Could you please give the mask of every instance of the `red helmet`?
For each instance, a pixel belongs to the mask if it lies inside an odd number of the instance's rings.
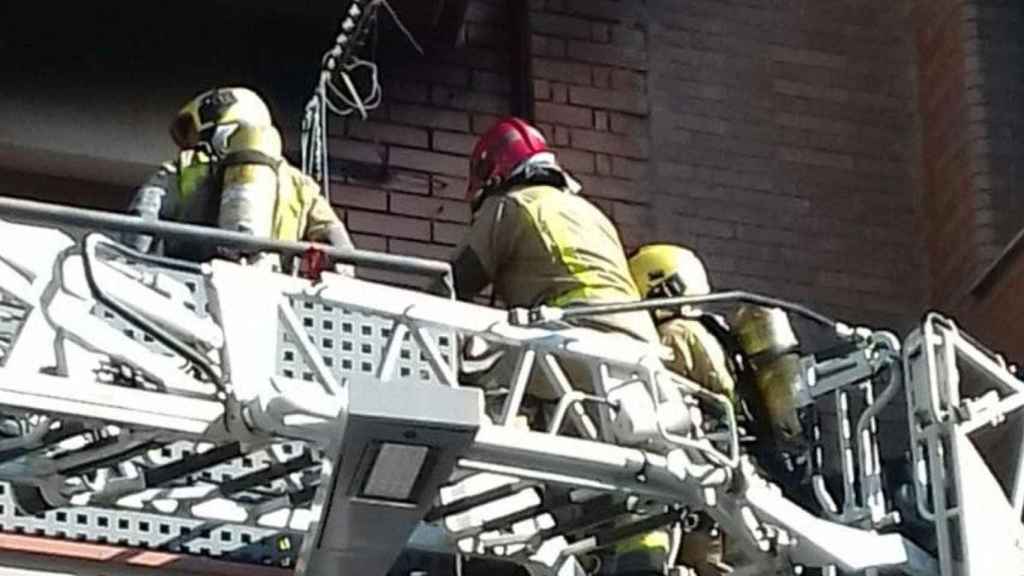
[[[547,143],[539,130],[519,118],[509,117],[500,121],[480,137],[472,153],[470,161],[470,172],[466,198],[471,201],[484,187],[499,183],[509,177],[515,168],[536,154],[548,151]]]

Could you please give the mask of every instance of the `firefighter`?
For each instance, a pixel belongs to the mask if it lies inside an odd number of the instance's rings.
[[[715,336],[696,316],[696,311],[687,306],[674,310],[652,312],[662,343],[670,349],[672,355],[667,365],[670,369],[697,384],[734,401],[736,392],[734,373],[723,345]],[[639,248],[630,258],[629,265],[635,282],[644,299],[705,295],[711,292],[706,270],[700,259],[691,251],[683,247],[666,244],[650,244]],[[728,570],[722,565],[723,543],[717,529],[706,515],[700,514],[695,527],[686,534],[680,552],[679,562],[694,569],[699,576],[716,576]]]
[[[514,307],[554,306],[558,307],[609,302],[634,302],[642,299],[632,277],[617,229],[599,209],[579,195],[582,187],[558,163],[539,130],[518,118],[505,118],[481,136],[472,153],[467,197],[474,211],[473,224],[453,263],[456,290],[460,298],[472,298],[489,284],[502,302]],[[602,574],[662,574],[669,547],[669,537],[662,531],[628,541],[627,545],[602,554]],[[648,313],[637,312],[573,320],[574,324],[657,344],[658,334]],[[544,398],[543,392],[531,384],[527,389],[530,396]],[[564,366],[571,376],[579,374],[570,366]],[[572,379],[578,385],[587,381],[585,377]]]
[[[508,118],[500,121],[480,138],[472,153],[467,197],[474,211],[473,224],[453,264],[457,294],[462,298],[473,297],[489,284],[504,303],[513,307],[555,306],[562,307],[603,302],[628,302],[641,300],[631,276],[618,232],[610,221],[599,209],[579,195],[581,187],[558,163],[542,135],[536,128],[517,118]],[[582,320],[577,323],[600,330],[618,332],[642,341],[657,342],[657,334],[650,318],[645,313],[628,313]]]
[[[696,317],[689,307],[670,311],[654,311],[652,315],[662,343],[672,350],[672,358],[667,364],[673,371],[714,392],[735,400],[735,380],[724,349],[716,337]],[[630,257],[629,264],[634,280],[644,298],[653,298],[706,295],[710,293],[710,286],[704,265],[694,252],[682,247],[666,244],[650,244],[641,247]]]
[[[259,95],[246,87],[214,88],[197,96],[179,111],[170,127],[170,133],[179,150],[178,158],[165,164],[138,189],[128,211],[145,219],[164,219],[211,226],[278,240],[327,243],[336,247],[351,248],[352,244],[346,229],[315,182],[283,158],[281,136],[273,124],[269,109]],[[214,249],[195,242],[168,240],[156,243],[150,236],[130,234],[124,238],[126,244],[141,252],[163,252],[165,256],[202,261],[218,256],[239,254]]]

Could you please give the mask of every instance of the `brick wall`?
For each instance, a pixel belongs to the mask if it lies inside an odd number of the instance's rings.
[[[618,225],[628,249],[649,241],[681,242],[696,248],[705,258],[719,288],[746,288],[805,301],[850,320],[904,327],[921,312],[924,256],[916,228],[917,198],[912,60],[906,4],[872,0],[853,4],[831,0],[788,0],[784,2],[691,1],[531,0],[529,4],[529,65],[533,116],[568,168],[582,180],[586,192]],[[475,0],[470,4],[462,48],[436,51],[404,68],[385,67],[385,105],[366,122],[335,123],[331,148],[337,172],[357,173],[333,185],[332,193],[360,247],[433,257],[446,257],[472,217],[461,199],[472,137],[510,109],[511,55],[518,46],[507,35],[510,11],[525,3]]]
[[[1021,303],[1021,296],[1024,292],[1024,246],[1018,246],[1016,250],[1006,255],[984,284],[972,292],[971,296],[957,309],[958,317],[962,326],[988,346],[1006,356],[1009,361],[1019,364],[1024,363],[1024,323],[1024,307]]]
[[[989,263],[1020,230],[1024,221],[1024,201],[1018,189],[1024,175],[1020,167],[1024,157],[1024,112],[1021,101],[1024,90],[1024,75],[1020,63],[1024,53],[1024,3],[990,0],[977,0],[969,13],[976,21],[975,27],[977,51],[968,60],[968,67],[973,75],[968,87],[968,98],[972,105],[972,119],[976,119],[983,128],[972,134],[976,139],[978,151],[985,161],[978,167],[975,182],[976,193],[984,198],[984,214],[982,225],[985,235],[983,258]]]
[[[372,112],[368,121],[356,119],[341,121],[332,118],[330,147],[333,174],[350,174],[332,183],[331,200],[342,210],[355,243],[360,248],[433,258],[446,259],[466,229],[472,215],[464,198],[469,153],[476,135],[510,110],[509,91],[510,44],[505,25],[508,13],[504,0],[475,0],[470,3],[460,47],[444,49],[430,48],[425,57],[409,61],[406,65],[389,65],[383,68],[384,105]],[[388,279],[387,275],[376,273],[369,277]]]
[[[689,243],[701,250],[719,286],[752,289],[804,301],[849,320],[903,327],[919,313],[922,259],[915,230],[916,187],[911,161],[914,147],[912,53],[906,38],[907,15],[903,4],[880,0],[854,2],[791,0],[780,2],[746,2],[653,0],[648,3],[651,14],[652,159],[653,169],[652,203],[658,237]]]
[[[752,289],[806,301],[853,320],[903,325],[919,311],[921,255],[915,230],[916,188],[910,155],[914,144],[910,47],[905,38],[906,14],[887,3],[791,2],[776,3],[651,0],[647,2],[548,1],[531,3],[532,57],[536,119],[557,145],[564,163],[581,176],[588,192],[617,222],[628,247],[651,241],[679,242],[699,249],[719,287]]]
[[[931,269],[930,304],[956,316],[961,325],[983,338],[992,346],[1019,357],[1024,353],[1020,338],[1024,307],[1019,298],[1020,274],[1024,261],[1018,250],[1003,253],[1024,222],[1024,203],[1017,192],[1020,176],[1017,166],[1023,154],[1017,145],[1024,130],[1024,114],[1018,97],[1024,90],[1024,76],[1018,64],[1023,45],[1019,32],[1024,26],[1024,5],[992,0],[920,0],[914,3],[913,20],[918,58],[919,104],[922,141],[921,165],[925,175],[924,216]]]
[[[702,253],[719,288],[749,288],[804,301],[851,320],[906,328],[929,305],[961,314],[964,325],[997,322],[984,313],[971,314],[987,297],[968,290],[1018,228],[1024,208],[1016,189],[1024,115],[1018,103],[1024,82],[1019,66],[1023,4],[994,0],[686,0],[471,0],[458,47],[429,47],[425,57],[383,60],[384,104],[368,118],[331,121],[332,198],[361,248],[446,259],[472,217],[463,199],[468,152],[475,137],[501,115],[522,107],[522,89],[533,97],[525,114],[538,121],[564,162],[586,184],[586,193],[618,223],[628,249],[650,240],[686,243]],[[5,174],[2,180],[30,195],[71,194],[69,183]],[[84,182],[75,199],[111,207],[122,207],[125,191],[89,190]],[[529,72],[523,81],[513,14],[528,9],[525,57]],[[292,149],[298,141],[286,109],[281,111]],[[167,143],[162,127],[152,137]]]
[[[643,3],[576,0],[560,1],[533,2],[529,19],[531,31],[531,70],[533,78],[535,120],[554,145],[561,162],[579,178],[587,194],[616,222],[628,250],[655,237],[649,199],[649,166],[651,154],[648,127],[650,104],[647,91],[649,66],[647,20]]]
[[[848,319],[905,328],[929,305],[958,309],[958,298],[1014,228],[1019,201],[1009,192],[1015,173],[1015,123],[995,122],[1008,116],[1018,85],[1008,72],[1018,44],[1003,42],[1011,33],[1003,18],[959,0],[848,3],[836,0],[637,2],[566,0],[531,0],[529,4],[529,81],[533,99],[530,113],[596,203],[618,223],[628,249],[649,241],[681,242],[696,248],[704,257],[719,288],[747,288],[805,301]],[[472,218],[462,198],[468,152],[475,136],[512,107],[514,39],[509,37],[510,12],[525,3],[473,0],[459,47],[430,52],[404,66],[384,66],[385,104],[366,121],[333,122],[331,147],[335,174],[349,174],[333,183],[331,194],[361,247],[436,258],[446,258]],[[982,85],[983,74],[998,76],[1003,80]]]
[[[976,194],[974,178],[979,162],[977,150],[973,145],[981,126],[971,114],[973,96],[968,93],[968,85],[977,85],[977,69],[968,71],[968,53],[976,50],[975,24],[966,3],[955,0],[921,0],[914,4],[913,19],[918,60],[919,108],[922,136],[922,165],[925,189],[923,212],[931,272],[930,303],[942,307],[954,304],[980,269],[983,240],[983,222],[988,217],[985,197]]]

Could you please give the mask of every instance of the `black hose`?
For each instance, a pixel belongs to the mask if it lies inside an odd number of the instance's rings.
[[[780,308],[834,329],[838,328],[838,322],[805,306],[781,299],[744,291],[728,291],[704,295],[656,298],[635,302],[591,305],[566,307],[561,310],[561,317],[565,319],[630,312],[675,308],[687,305],[722,303],[736,303],[740,302]]]
[[[93,244],[103,243],[109,246],[117,246],[112,242],[107,240],[97,233],[90,233],[83,240],[83,266],[87,283],[93,296],[99,302],[138,329],[149,334],[158,342],[196,366],[221,393],[227,394],[227,387],[208,359],[168,332],[161,327],[122,305],[102,291],[95,279],[93,267],[93,261],[95,257]]]

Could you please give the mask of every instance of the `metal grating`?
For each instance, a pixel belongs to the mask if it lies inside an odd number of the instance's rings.
[[[37,517],[18,513],[10,485],[0,482],[0,531],[164,550],[216,557],[234,561],[288,567],[294,564],[304,529],[295,524],[282,529],[279,516],[272,527],[256,519],[244,525],[198,519],[188,513],[174,514],[107,508],[87,507],[58,509]],[[291,301],[302,327],[340,383],[350,375],[375,373],[393,328],[393,320],[327,306],[310,299],[296,298]],[[281,443],[207,469],[170,486],[213,486],[296,457],[311,448],[300,442]],[[235,502],[252,505],[306,488],[317,481],[322,452],[312,452],[313,465],[265,484],[231,495]],[[440,383],[415,340],[407,336],[400,353],[396,375],[399,381]],[[314,376],[285,330],[279,326],[278,347],[278,374],[311,382]],[[198,445],[188,442],[174,442],[130,460],[142,468],[162,465],[198,452]],[[207,300],[201,276],[138,266],[142,270],[164,274],[184,284],[192,294],[192,301],[185,305],[204,317],[207,313]],[[156,352],[170,353],[148,336],[140,333],[98,304],[93,313]],[[15,335],[23,314],[7,313],[6,300],[0,303],[0,351],[6,334]],[[133,374],[124,374],[124,366],[107,366],[97,376],[128,385],[144,384]],[[451,364],[455,341],[452,334],[435,337],[445,361]]]
[[[326,364],[340,383],[349,375],[373,375],[379,366],[394,325],[393,320],[324,305],[310,299],[294,298],[292,305],[306,333]],[[406,334],[397,365],[396,381],[442,384],[420,347],[410,335]],[[280,330],[278,346],[278,371],[281,376],[312,382],[314,373],[304,360],[288,333]],[[433,334],[446,364],[451,364],[454,338],[451,334]]]
[[[284,533],[279,530],[268,528],[241,527],[223,523],[213,523],[164,515],[85,507],[54,510],[40,517],[21,514],[14,505],[9,486],[0,483],[0,530],[21,534],[51,537],[98,543],[105,543],[218,557],[234,561],[284,566],[292,566],[301,536],[297,533]]]
[[[9,353],[17,339],[21,329],[31,308],[19,300],[0,290],[0,366],[4,365]]]

